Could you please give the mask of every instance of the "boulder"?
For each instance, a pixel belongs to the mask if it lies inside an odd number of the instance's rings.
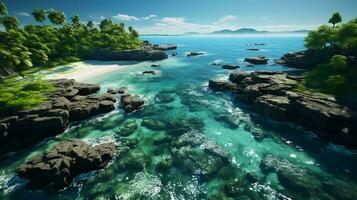
[[[160,65],[158,64],[152,64],[151,67],[160,67]]]
[[[19,176],[28,180],[27,188],[32,189],[41,189],[48,186],[59,190],[69,186],[73,179],[78,175],[82,173],[86,173],[94,170],[98,170],[103,168],[113,159],[115,151],[115,147],[114,143],[106,143],[92,146],[80,140],[70,140],[58,144],[42,155],[36,156],[22,165],[18,171]]]
[[[259,51],[261,49],[257,48],[249,48],[245,50],[252,51]]]
[[[214,91],[228,91],[226,90],[234,92],[238,90],[238,86],[235,84],[227,81],[221,80],[210,80],[209,83],[209,88],[213,90]]]
[[[145,75],[156,75],[156,72],[151,70],[149,71],[143,71],[142,74]]]
[[[203,55],[205,53],[201,52],[189,52],[188,54],[187,52],[187,57],[191,57]]]
[[[147,118],[142,121],[141,125],[151,130],[164,130],[166,128],[166,124],[163,122],[159,120],[151,119]]]
[[[121,107],[128,113],[132,112],[139,109],[143,108],[145,102],[137,96],[134,96],[130,94],[126,94],[121,96]]]
[[[257,57],[253,57],[245,58],[245,62],[249,62],[250,63],[259,65],[262,64],[267,64],[267,63],[269,59],[263,56],[259,56]]]
[[[240,68],[238,65],[226,64],[227,65],[222,65],[222,69],[227,69],[232,70]]]
[[[116,94],[125,94],[127,92],[127,88],[125,87],[122,87],[118,88],[109,88],[107,91],[107,93],[115,95]]]

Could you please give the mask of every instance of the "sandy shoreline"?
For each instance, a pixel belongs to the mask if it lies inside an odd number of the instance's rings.
[[[45,79],[74,79],[77,81],[84,81],[92,78],[98,76],[110,73],[115,71],[122,70],[123,70],[131,66],[114,64],[102,65],[101,66],[89,64],[81,62],[77,62],[79,63],[73,63],[67,66],[61,66],[56,68],[52,71],[47,71],[49,72],[41,73],[43,74]],[[56,72],[56,71],[60,71],[61,72]]]

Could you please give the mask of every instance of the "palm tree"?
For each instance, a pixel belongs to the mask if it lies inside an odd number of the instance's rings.
[[[0,15],[7,15],[8,14],[6,5],[2,2],[0,2]]]
[[[71,20],[73,27],[78,28],[81,26],[81,22],[80,17],[79,15],[76,15],[72,17]]]
[[[46,11],[43,9],[37,9],[33,11],[31,15],[34,17],[37,22],[42,23],[46,20]]]
[[[49,9],[51,10],[47,11],[48,13],[48,17],[52,24],[55,25],[61,25],[65,23],[66,19],[66,17],[64,13],[62,12],[57,11],[53,9]]]
[[[105,20],[101,21],[100,25],[99,25],[101,30],[103,30],[113,25],[113,23],[111,19],[103,19]]]
[[[5,17],[2,21],[2,22],[4,26],[7,31],[12,29],[17,30],[19,26],[19,22],[17,18],[12,16],[9,16]]]
[[[93,21],[88,21],[87,26],[89,29],[93,29],[94,28],[94,24]]]

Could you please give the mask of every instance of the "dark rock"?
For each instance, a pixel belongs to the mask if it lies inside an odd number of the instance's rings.
[[[129,151],[126,156],[121,159],[119,163],[121,167],[125,170],[132,171],[140,171],[144,169],[150,162],[150,157],[148,156],[142,151],[138,149],[134,149]]]
[[[174,57],[178,55],[177,53],[172,53],[173,58]]]
[[[132,112],[139,109],[143,108],[145,102],[137,96],[134,96],[130,94],[126,94],[121,96],[121,105],[124,110],[128,113]]]
[[[127,92],[127,88],[125,87],[121,87],[119,88],[109,88],[107,91],[107,93],[112,94],[125,94]]]
[[[160,67],[160,65],[158,64],[152,64],[151,67]]]
[[[203,55],[205,53],[201,52],[189,52],[187,55],[187,57],[191,57]]]
[[[153,49],[158,50],[166,51],[167,50],[175,50],[177,49],[177,45],[171,44],[168,44],[164,45],[153,45]]]
[[[122,136],[128,136],[135,132],[138,128],[139,127],[138,124],[137,124],[135,119],[130,119],[126,120],[122,127],[121,127],[117,133],[121,135]]]
[[[267,64],[267,63],[269,59],[263,56],[257,56],[259,57],[255,57],[245,58],[245,62],[249,62],[250,63],[259,65],[260,64]]]
[[[30,146],[39,142],[48,137],[52,137],[61,133],[68,127],[69,122],[87,119],[95,115],[108,112],[115,109],[114,105],[116,100],[114,96],[110,94],[94,94],[100,89],[99,85],[79,83],[71,79],[59,79],[57,80],[49,80],[55,87],[55,91],[46,94],[48,101],[29,109],[23,110],[19,110],[11,115],[0,119],[1,124],[5,124],[0,127],[0,136],[3,140],[0,140],[0,154],[2,154]]]
[[[222,69],[227,69],[231,70],[241,68],[237,65],[225,64],[227,65],[222,65]]]
[[[108,49],[95,49],[88,53],[85,57],[86,59],[91,60],[113,61],[149,61],[162,60],[168,58],[167,54],[160,50],[155,50],[151,47],[149,46],[145,46],[139,49],[121,51]]]
[[[165,154],[161,156],[161,160],[157,163],[157,168],[162,171],[164,171],[170,169],[173,164],[173,159],[171,155],[169,154]]]
[[[155,101],[159,103],[169,103],[174,101],[175,99],[175,97],[172,97],[174,96],[164,92],[159,92],[155,97]]]
[[[210,80],[209,87],[216,91],[228,90],[237,93],[237,99],[245,103],[249,104],[254,111],[262,115],[273,119],[292,122],[303,126],[308,129],[315,131],[319,135],[330,139],[335,142],[353,146],[357,145],[354,141],[357,141],[357,135],[353,134],[357,129],[354,121],[357,121],[356,113],[347,107],[342,105],[333,97],[317,93],[303,92],[305,93],[294,92],[294,89],[302,79],[300,73],[268,72],[237,72],[231,74],[229,80],[232,82]]]
[[[46,153],[35,157],[28,161],[23,165],[22,165],[18,171],[18,175],[22,178],[26,178],[29,182],[27,186],[30,189],[41,189],[48,185],[56,189],[61,189],[70,185],[74,177],[82,173],[85,173],[103,168],[107,165],[114,156],[115,151],[115,147],[114,143],[107,143],[94,146],[91,146],[84,142],[79,140],[71,140],[56,145]]]
[[[227,196],[231,197],[235,197],[240,196],[244,193],[244,182],[239,179],[234,179],[232,180],[231,180],[227,183],[224,186],[224,192],[225,192]]]
[[[252,51],[259,51],[261,49],[255,48],[249,48],[245,50]]]
[[[156,75],[156,72],[154,71],[149,70],[151,71],[143,71],[142,75],[143,74],[144,75]]]

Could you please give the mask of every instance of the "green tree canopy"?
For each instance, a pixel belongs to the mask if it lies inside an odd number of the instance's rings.
[[[105,19],[103,20],[102,20],[99,26],[102,31],[107,29],[111,27],[113,24],[112,20],[110,19]]]
[[[8,30],[15,29],[15,30],[19,28],[19,22],[17,18],[12,16],[6,16],[8,17],[4,17],[4,20],[3,18],[2,22],[6,30]]]
[[[329,20],[329,23],[333,24],[333,29],[334,29],[336,24],[340,23],[342,20],[342,19],[341,15],[337,12],[336,13],[335,12]]]
[[[64,13],[62,12],[57,11],[53,9],[49,9],[51,10],[47,11],[48,13],[48,17],[52,24],[55,25],[61,25],[65,23],[66,19],[66,17]]]
[[[94,24],[93,21],[88,21],[87,26],[89,29],[93,29],[94,28]]]
[[[32,13],[31,15],[34,17],[37,22],[42,23],[46,20],[46,11],[43,9],[35,9]]]
[[[78,28],[81,26],[81,22],[80,17],[79,15],[76,15],[71,18],[71,22],[73,27]]]
[[[2,2],[0,2],[0,15],[7,15],[8,13],[6,5]]]

